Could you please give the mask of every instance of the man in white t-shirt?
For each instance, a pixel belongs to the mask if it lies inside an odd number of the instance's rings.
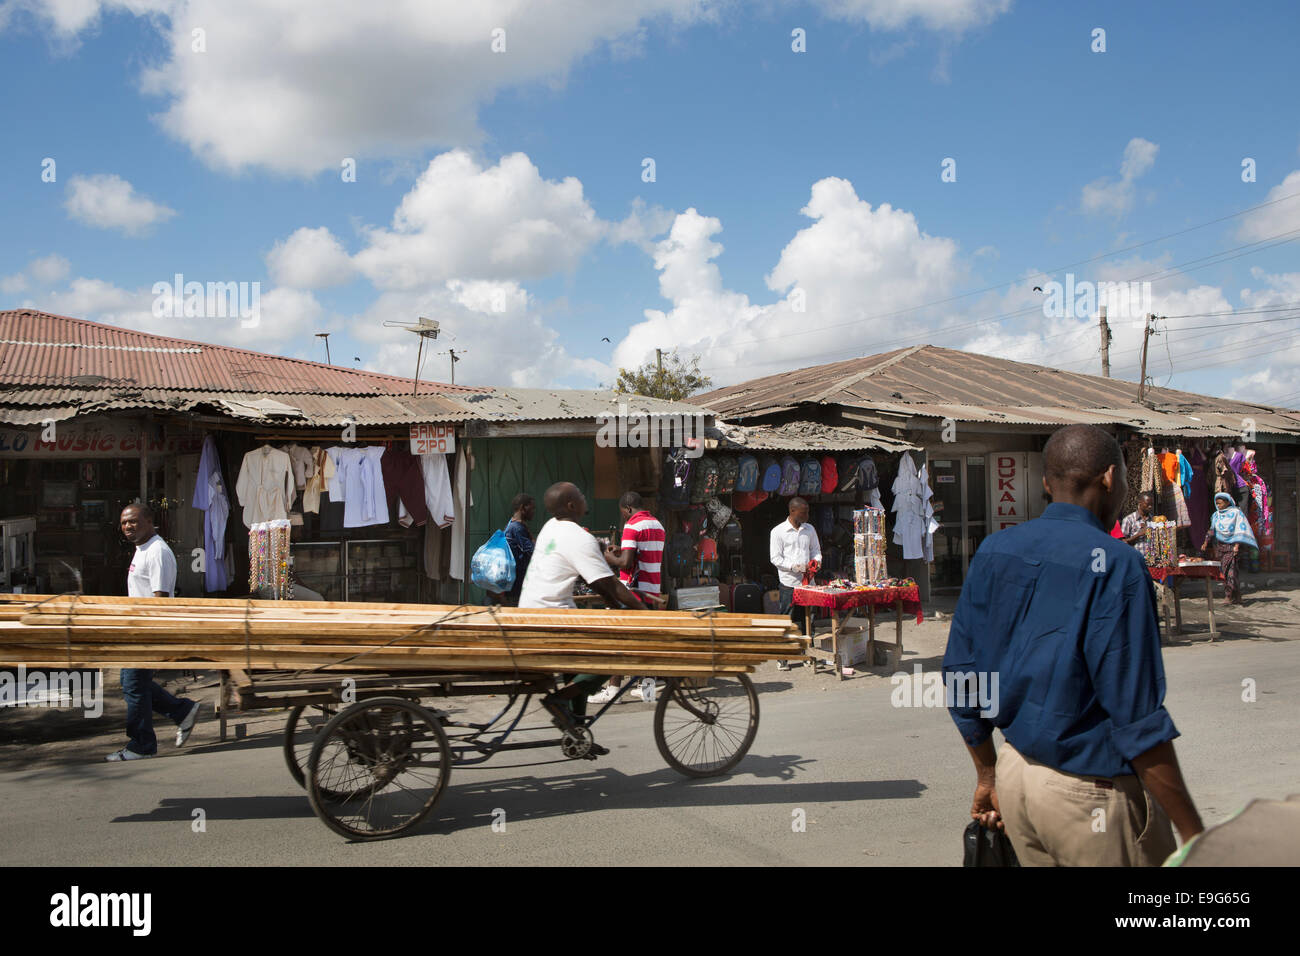
[[[178,723],[176,746],[181,746],[186,742],[199,715],[200,703],[186,698],[175,698],[153,680],[153,670],[124,667],[121,672],[121,684],[127,707],[127,733],[131,741],[123,748],[105,758],[110,761],[132,760],[155,756],[158,742],[152,726],[152,712],[156,711]],[[127,505],[121,514],[120,527],[123,534],[136,548],[127,576],[128,595],[132,597],[174,597],[176,562],[172,550],[156,532],[151,510],[144,504]]]
[[[544,497],[545,507],[553,516],[543,527],[537,536],[519,599],[519,608],[576,608],[572,589],[580,577],[612,606],[640,610],[645,606],[618,579],[595,538],[578,523],[587,512],[587,503],[581,491],[571,483],[561,482],[550,486]],[[564,730],[570,721],[564,703],[579,717],[585,716],[587,695],[593,693],[606,679],[601,675],[579,674],[563,689],[543,700],[543,704]],[[592,754],[609,753],[606,749],[593,744]]]

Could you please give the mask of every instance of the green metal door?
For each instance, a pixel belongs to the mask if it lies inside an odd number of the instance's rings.
[[[591,529],[609,528],[618,522],[616,499],[594,499],[594,438],[512,438],[472,439],[475,464],[470,485],[474,503],[470,510],[468,558],[498,529],[504,528],[510,517],[510,503],[517,493],[526,492],[536,500],[536,515],[530,527],[535,536],[549,517],[544,508],[544,494],[557,481],[572,481],[587,496],[589,512],[584,524]],[[476,604],[486,603],[486,595],[467,581],[467,601]]]

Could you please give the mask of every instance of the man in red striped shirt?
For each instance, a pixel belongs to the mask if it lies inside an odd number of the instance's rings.
[[[634,491],[623,493],[619,501],[620,513],[624,523],[620,548],[609,547],[605,553],[607,564],[620,572],[620,581],[650,608],[661,607],[661,568],[666,536],[664,527],[644,506],[641,496]],[[603,704],[614,698],[622,681],[616,677],[598,694],[589,698],[590,702]],[[630,692],[633,699],[644,699],[639,687]]]

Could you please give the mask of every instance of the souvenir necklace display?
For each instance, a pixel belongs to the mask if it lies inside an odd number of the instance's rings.
[[[293,598],[293,589],[289,571],[289,561],[291,525],[287,519],[278,519],[268,522],[258,522],[250,527],[249,538],[250,592],[255,593],[265,588],[270,590],[274,600],[289,600]]]

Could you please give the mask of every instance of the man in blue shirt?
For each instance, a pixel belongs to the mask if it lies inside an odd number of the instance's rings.
[[[1128,490],[1121,448],[1109,434],[1091,425],[1071,425],[1056,431],[1045,445],[1043,485],[1052,501],[1041,517],[987,537],[973,560],[952,623],[943,667],[951,714],[976,765],[977,781],[971,817],[1006,831],[1022,865],[1158,865],[1176,848],[1170,819],[1185,842],[1202,830],[1201,821],[1184,783],[1171,740],[1179,735],[1163,704],[1165,682],[1152,586],[1142,558],[1134,549],[1109,535]],[[987,700],[964,688],[994,688],[996,700]],[[1005,741],[995,755],[993,727],[1001,728]]]

